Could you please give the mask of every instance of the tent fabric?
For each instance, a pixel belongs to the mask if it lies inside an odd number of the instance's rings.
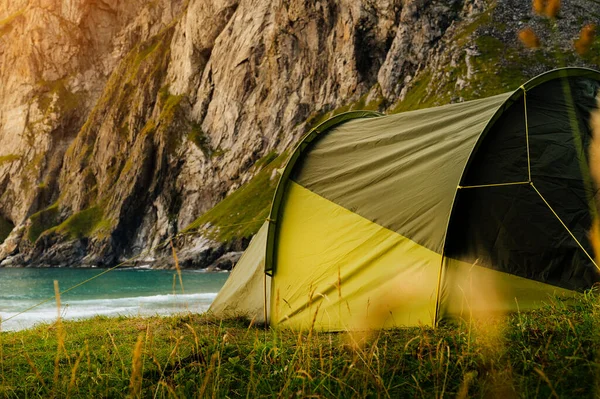
[[[589,173],[587,151],[592,135],[589,125],[589,115],[596,107],[596,96],[600,87],[600,82],[584,77],[552,80],[528,90],[526,99],[527,103],[531,184],[459,190],[453,216],[458,223],[450,223],[446,255],[458,259],[522,277],[574,290],[587,289],[598,280],[598,271],[587,256],[594,252],[587,236],[591,228],[593,205],[588,201],[596,196],[597,190],[585,176]],[[495,182],[528,180],[527,144],[524,133],[524,101],[519,101],[512,106],[492,128],[475,155],[470,169],[464,175],[461,185],[477,185]],[[548,203],[560,219],[554,217]],[[570,232],[563,227],[561,220],[569,227]]]
[[[441,259],[440,255],[392,231],[374,223],[292,182],[287,193],[279,243],[277,276],[272,285],[273,298],[271,322],[298,329],[314,327],[323,330],[339,330],[389,327],[397,324],[412,325],[423,319],[430,324],[434,319],[437,279]],[[397,258],[404,258],[404,264],[398,263]],[[419,284],[412,284],[415,280],[423,282]]]
[[[600,280],[600,273],[588,235],[596,210],[594,201],[599,191],[590,178],[587,153],[591,141],[590,114],[596,110],[600,87],[600,72],[579,68],[567,68],[540,75],[513,92],[470,102],[385,116],[363,110],[339,115],[314,128],[299,144],[284,169],[275,194],[266,232],[261,229],[260,245],[252,246],[248,260],[240,261],[242,279],[256,274],[262,261],[265,273],[271,276],[270,325],[301,329],[315,328],[328,331],[401,326],[434,325],[445,318],[468,317],[475,312],[501,312],[532,309],[556,296],[571,298]],[[253,283],[248,295],[253,302],[260,284]],[[243,308],[243,296],[238,294],[236,307]],[[231,284],[225,292],[234,292]]]
[[[259,323],[268,322],[265,318],[265,303],[269,309],[270,297],[271,277],[264,274],[264,265],[266,245],[266,239],[268,223],[265,222],[254,237],[209,308],[209,313],[220,318],[244,317]]]
[[[364,120],[354,120],[341,125],[320,139],[306,155],[294,171],[291,178],[302,186],[379,224],[399,233],[432,250],[441,253],[447,220],[451,209],[454,195],[467,159],[479,135],[491,117],[510,95],[502,94],[490,98]]]
[[[439,313],[446,319],[467,318],[503,314],[512,312],[533,310],[557,298],[565,300],[577,296],[577,292],[542,283],[529,279],[498,271],[472,263],[463,262],[452,258],[445,258],[443,284],[440,293],[440,308]]]

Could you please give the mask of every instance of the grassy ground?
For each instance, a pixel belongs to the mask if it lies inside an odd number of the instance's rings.
[[[573,305],[557,302],[535,312],[516,314],[502,318],[444,325],[435,330],[423,327],[364,333],[342,333],[298,332],[267,330],[239,320],[221,322],[207,316],[189,315],[160,318],[97,318],[85,321],[57,323],[19,332],[5,332],[0,335],[0,396],[10,398],[39,397],[118,397],[126,396],[162,398],[217,397],[391,397],[395,398],[470,397],[574,397],[583,398],[596,396],[600,382],[598,355],[600,347],[600,319],[598,295],[586,295]]]

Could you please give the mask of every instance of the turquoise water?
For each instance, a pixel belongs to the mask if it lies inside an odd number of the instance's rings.
[[[206,311],[229,275],[222,272],[182,271],[184,294],[177,278],[174,292],[174,271],[142,269],[116,269],[93,280],[61,296],[61,315],[66,319],[80,319],[92,317],[96,315],[115,316],[122,315],[165,315],[190,311],[199,313]],[[53,322],[57,316],[57,310],[54,298],[54,280],[58,280],[60,289],[63,291],[101,273],[103,269],[73,269],[69,268],[39,269],[20,268],[10,269],[2,268],[0,272],[0,315],[2,319],[1,331],[13,331],[28,328],[40,322]],[[52,300],[23,314],[18,313],[48,298]]]

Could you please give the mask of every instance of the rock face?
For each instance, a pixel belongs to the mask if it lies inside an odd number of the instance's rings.
[[[474,98],[514,89],[527,78],[568,61],[569,65],[598,65],[597,55],[575,56],[571,44],[581,26],[600,11],[598,4],[576,0],[564,5],[556,30],[522,1],[446,0],[316,0],[161,0],[150,2],[138,0],[0,0],[0,215],[5,225],[16,226],[0,247],[0,266],[110,266],[128,257],[139,256],[138,261],[165,266],[171,250],[164,241],[183,230],[264,168],[270,155],[285,153],[313,124],[334,113],[352,108],[368,108],[391,112]],[[247,241],[247,235],[220,240],[205,232],[174,242],[182,253],[185,267],[219,266],[229,267],[235,260]],[[539,50],[528,50],[517,42],[517,31],[531,25],[547,46]],[[566,55],[557,59],[555,49]]]

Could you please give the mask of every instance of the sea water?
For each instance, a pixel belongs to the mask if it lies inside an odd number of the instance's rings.
[[[176,272],[171,270],[133,269],[116,269],[100,276],[104,269],[55,268],[45,269],[23,268],[0,268],[0,311],[2,331],[14,331],[32,327],[36,324],[53,322],[57,317],[57,308],[54,291],[54,280],[58,280],[60,291],[64,291],[92,278],[92,280],[61,295],[61,317],[71,320],[89,318],[97,315],[112,316],[135,316],[164,315],[188,312],[200,313],[206,311],[228,277],[228,272],[181,271],[183,290]],[[37,305],[46,300],[45,304]]]

